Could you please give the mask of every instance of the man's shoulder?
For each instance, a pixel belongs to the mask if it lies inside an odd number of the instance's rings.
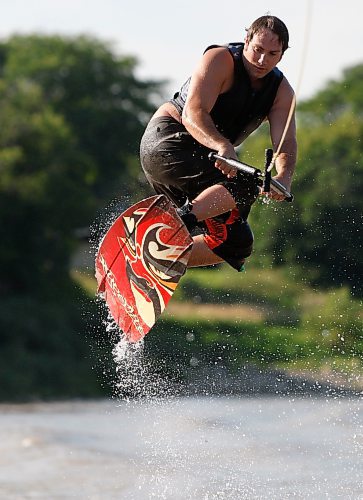
[[[279,86],[279,90],[281,94],[282,93],[288,95],[293,96],[295,93],[293,88],[285,76],[280,71],[281,77],[281,82]]]
[[[229,43],[221,44],[214,44],[210,45],[205,49],[204,53],[206,53],[208,50],[218,48],[225,49],[230,52],[233,56],[238,55],[243,51],[244,43],[240,42],[227,42]]]
[[[212,63],[221,69],[230,70],[233,68],[234,62],[234,58],[227,46],[223,45],[211,45],[203,52],[203,60],[208,61],[208,65]]]
[[[270,73],[273,77],[274,78],[280,80],[281,83],[285,78],[284,75],[281,70],[280,71],[278,67],[275,67]]]

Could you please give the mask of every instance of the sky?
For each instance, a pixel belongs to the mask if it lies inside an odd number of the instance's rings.
[[[140,79],[169,80],[165,90],[172,95],[192,72],[206,47],[212,43],[221,44],[243,40],[245,29],[258,17],[267,13],[280,17],[286,24],[290,33],[290,46],[278,66],[283,72],[297,93],[298,100],[308,99],[325,86],[328,81],[341,78],[344,68],[363,62],[363,2],[359,0],[301,0],[297,2],[290,0],[260,0],[256,1],[230,0],[226,2],[219,0],[137,0],[0,0],[1,9],[0,24],[0,38],[5,39],[13,34],[27,34],[31,33],[56,34],[71,36],[83,34],[91,35],[110,43],[117,54],[136,56],[138,63],[135,73]]]

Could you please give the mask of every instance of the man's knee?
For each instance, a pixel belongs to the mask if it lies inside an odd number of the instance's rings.
[[[241,257],[245,258],[249,257],[252,253],[254,240],[254,236],[252,231],[251,228],[247,222],[244,222],[241,228],[239,239],[239,241],[240,253]]]
[[[251,255],[253,248],[254,236],[248,222],[244,221],[237,215],[238,211],[232,211],[229,219],[223,223],[215,219],[217,218],[205,220],[208,231],[204,238],[206,243],[210,249],[228,263],[235,269],[240,270],[243,264],[245,259]]]

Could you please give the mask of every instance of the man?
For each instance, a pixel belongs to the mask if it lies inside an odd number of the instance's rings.
[[[147,127],[141,142],[140,155],[143,169],[148,180],[157,193],[163,193],[173,201],[190,232],[198,226],[203,228],[204,232],[193,237],[194,243],[188,267],[212,265],[225,261],[238,271],[242,270],[245,259],[252,253],[253,235],[247,221],[249,212],[260,191],[255,180],[220,161],[212,162],[208,159],[208,154],[213,151],[224,157],[237,159],[235,147],[241,144],[265,119],[269,122],[271,139],[274,150],[280,149],[275,162],[277,173],[275,178],[289,190],[296,161],[297,150],[294,111],[294,93],[288,81],[276,67],[288,47],[289,35],[285,23],[273,16],[262,16],[255,21],[247,31],[245,43],[232,43],[225,46],[211,46],[207,48],[193,74],[171,101],[165,103],[156,111]],[[270,197],[281,202],[283,197],[272,190]]]

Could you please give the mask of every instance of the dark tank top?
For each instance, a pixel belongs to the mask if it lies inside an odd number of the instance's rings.
[[[242,55],[244,43],[230,43],[223,46],[228,49],[234,60],[234,81],[231,88],[226,92],[219,95],[210,113],[214,123],[219,132],[233,144],[239,144],[258,127],[266,118],[273,104],[280,84],[283,78],[282,72],[275,68],[262,79],[262,87],[258,90],[254,90],[251,85],[249,77],[244,65]],[[181,116],[185,104],[190,82],[190,77],[183,85],[170,102],[175,106]],[[205,52],[211,48],[222,47],[219,45],[212,45],[207,48]]]

